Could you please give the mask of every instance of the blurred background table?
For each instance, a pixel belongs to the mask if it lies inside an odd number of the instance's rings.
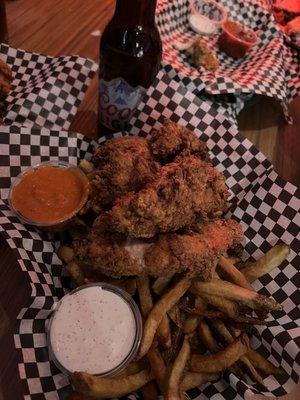
[[[55,56],[65,54],[77,54],[98,61],[99,38],[114,9],[114,0],[16,0],[6,2],[8,24],[9,42],[12,46]],[[291,104],[291,112],[294,116],[295,124],[290,126],[285,125],[279,106],[271,100],[263,99],[251,107],[243,110],[239,116],[239,127],[241,131],[274,164],[276,170],[281,176],[300,186],[300,97]],[[0,352],[1,356],[0,371],[0,400],[18,400],[22,399],[21,385],[17,368],[17,356],[14,348],[13,337],[13,329],[17,314],[21,308],[27,305],[30,295],[30,286],[17,263],[13,252],[0,237]],[[91,136],[96,136],[97,100],[97,77],[95,77],[77,114],[70,129]],[[295,400],[300,398],[300,392],[295,388],[294,395],[286,396],[281,400]]]

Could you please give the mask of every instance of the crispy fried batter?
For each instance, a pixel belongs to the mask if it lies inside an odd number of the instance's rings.
[[[132,237],[152,237],[161,232],[171,232],[190,225],[199,217],[204,219],[221,215],[227,208],[228,191],[223,175],[215,169],[212,165],[193,156],[188,156],[162,167],[157,178],[144,189],[135,194],[129,194],[120,199],[105,217],[100,216],[94,223],[94,229],[103,230],[103,225],[114,231],[122,233]]]
[[[131,256],[130,252],[128,252],[125,245],[104,236],[91,231],[87,238],[73,242],[74,253],[77,258],[84,267],[84,272],[90,270],[94,273],[103,274],[113,277],[130,276],[139,274],[143,271],[140,262],[140,260]]]
[[[91,187],[91,193],[88,207],[97,213],[110,206],[114,203],[116,199],[130,192],[135,192],[141,189],[155,178],[160,166],[154,159],[149,148],[149,143],[145,138],[130,136],[125,136],[112,139],[107,141],[97,149],[93,157],[92,161],[96,169],[89,175]]]
[[[13,79],[12,74],[12,72],[8,65],[2,60],[0,58],[0,98],[4,98],[9,92],[11,88],[11,83]]]
[[[203,224],[201,233],[190,232],[185,234],[162,234],[151,243],[141,240],[117,241],[93,231],[84,239],[73,242],[74,251],[78,261],[86,266],[87,270],[114,277],[128,276],[145,273],[158,277],[171,273],[189,271],[196,274],[198,278],[205,281],[211,279],[213,270],[221,255],[231,247],[242,240],[243,236],[241,228],[235,220],[215,220]]]
[[[3,124],[2,116],[3,112],[5,109],[5,99],[11,89],[11,83],[13,79],[12,72],[10,68],[4,61],[0,59],[0,124]]]
[[[214,72],[219,68],[220,64],[218,59],[214,51],[211,50],[204,41],[199,38],[199,39],[195,40],[192,46],[192,63],[194,67],[198,68],[203,67],[207,70],[213,72]]]
[[[187,270],[197,274],[199,278],[205,281],[212,279],[212,273],[218,260],[223,253],[243,239],[243,234],[240,226],[235,220],[216,220],[204,224],[202,228],[202,233],[174,234],[169,234],[161,235],[156,242],[147,249],[144,256],[145,268],[150,275],[157,276],[165,275],[171,272],[181,272]]]
[[[150,143],[153,154],[158,160],[164,164],[173,161],[177,155],[181,155],[183,156],[194,155],[203,160],[209,160],[207,147],[193,132],[186,128],[167,119],[165,119],[162,127],[158,130],[152,129]]]

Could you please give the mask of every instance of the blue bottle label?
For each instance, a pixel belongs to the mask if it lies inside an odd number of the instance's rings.
[[[128,122],[137,108],[146,90],[145,88],[138,86],[134,88],[127,83],[123,78],[116,78],[110,81],[105,81],[104,79],[100,79],[99,88],[99,117],[102,124],[112,130],[126,130]]]

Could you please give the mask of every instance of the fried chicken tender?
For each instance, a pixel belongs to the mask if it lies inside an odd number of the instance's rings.
[[[95,230],[103,231],[104,227],[131,237],[150,238],[161,232],[172,232],[190,225],[198,218],[204,219],[219,216],[227,209],[228,190],[223,175],[210,164],[193,156],[180,158],[172,163],[162,167],[157,178],[145,188],[135,194],[131,193],[118,200],[110,211],[96,219],[94,225]]]
[[[10,68],[4,61],[0,59],[0,99],[2,96],[6,96],[9,92],[11,88],[11,83],[13,79],[12,72]]]
[[[101,235],[92,230],[88,236],[84,239],[73,242],[73,247],[77,261],[83,266],[83,273],[87,275],[104,274],[116,278],[123,276],[128,276],[140,274],[143,271],[140,259],[132,256],[126,248],[126,244]]]
[[[156,176],[160,166],[154,159],[151,153],[148,141],[144,138],[131,136],[125,136],[112,139],[99,146],[94,155],[92,161],[96,169],[89,175],[91,192],[87,208],[93,210],[96,214],[100,213],[103,209],[108,208],[114,203],[116,199],[130,192],[136,192],[153,180]]]
[[[156,277],[166,275],[173,272],[175,273],[186,271],[197,274],[197,278],[206,281],[212,279],[212,274],[219,259],[222,254],[232,247],[239,243],[243,238],[243,233],[240,225],[235,220],[216,220],[205,223],[201,227],[201,233],[192,232],[185,234],[164,234],[159,236],[158,240],[145,251],[144,258],[144,267],[148,274]]]
[[[194,133],[185,127],[175,123],[167,119],[165,119],[162,127],[158,130],[152,129],[150,143],[152,149],[153,155],[163,164],[173,161],[177,155],[181,155],[183,156],[194,155],[203,160],[209,160],[208,151],[205,143],[200,140]]]
[[[10,68],[4,61],[0,59],[0,124],[4,123],[3,122],[1,117],[5,109],[5,101],[6,97],[11,89],[11,82],[13,81],[13,77],[12,72]]]
[[[198,226],[198,232],[190,232],[183,234],[161,234],[150,243],[144,240],[131,240],[117,241],[105,237],[93,231],[84,239],[72,243],[77,260],[83,267],[82,272],[91,275],[103,274],[116,278],[144,273],[157,277],[166,275],[170,273],[184,272],[189,271],[203,281],[210,280],[216,264],[222,254],[242,240],[243,234],[240,226],[235,220],[214,220],[201,225],[201,231]]]

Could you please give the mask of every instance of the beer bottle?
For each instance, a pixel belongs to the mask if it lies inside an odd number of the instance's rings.
[[[3,42],[7,43],[8,41],[7,25],[6,14],[5,4],[4,0],[0,0],[0,43]]]
[[[100,43],[99,94],[99,112],[98,131],[100,135],[126,130],[129,121],[141,100],[143,95],[153,82],[159,69],[162,50],[161,39],[155,23],[155,16],[156,0],[117,0],[115,12],[112,19],[106,27],[102,35]]]

